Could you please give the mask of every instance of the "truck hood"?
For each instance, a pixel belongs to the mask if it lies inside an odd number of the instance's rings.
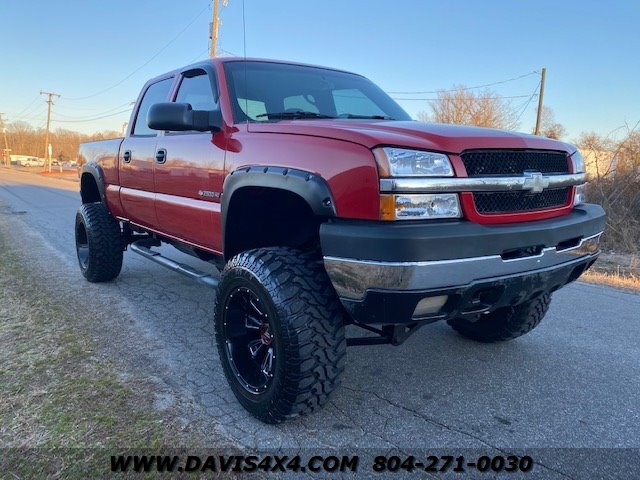
[[[543,137],[508,131],[485,128],[411,121],[392,121],[340,119],[330,119],[326,120],[292,120],[264,123],[249,123],[249,132],[271,133],[301,135],[337,139],[359,144],[369,148],[381,145],[388,145],[433,150],[454,154],[458,154],[467,149],[483,149],[487,148],[542,149],[559,150],[573,153],[576,149],[568,144]]]

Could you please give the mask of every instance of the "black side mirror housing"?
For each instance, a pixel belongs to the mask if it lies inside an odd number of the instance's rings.
[[[185,131],[216,132],[221,130],[222,126],[222,118],[220,110],[214,110],[210,111],[202,110],[193,110],[189,103],[172,103],[166,102],[153,104],[150,108],[147,115],[147,123],[149,127],[154,130],[173,131]]]

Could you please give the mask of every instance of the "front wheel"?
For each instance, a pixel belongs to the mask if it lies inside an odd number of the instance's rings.
[[[480,317],[475,323],[459,317],[448,321],[451,327],[465,337],[484,343],[510,340],[521,336],[533,330],[543,319],[548,309],[551,299],[551,294],[545,294],[513,307],[505,307]]]
[[[290,417],[308,413],[324,405],[338,385],[343,370],[346,347],[343,318],[338,299],[325,272],[320,258],[312,254],[285,248],[263,248],[243,252],[231,259],[223,271],[216,298],[215,323],[217,346],[226,377],[236,397],[246,410],[259,419],[268,423],[279,423]]]

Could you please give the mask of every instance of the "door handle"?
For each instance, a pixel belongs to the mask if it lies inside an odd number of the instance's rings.
[[[130,163],[131,161],[131,152],[130,150],[126,150],[123,154],[123,162],[126,163]]]
[[[167,153],[165,149],[160,149],[158,150],[157,151],[155,157],[156,162],[162,164],[166,162],[166,157]]]

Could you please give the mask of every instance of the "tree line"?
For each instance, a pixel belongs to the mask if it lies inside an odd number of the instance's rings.
[[[6,139],[12,155],[26,155],[45,158],[47,150],[45,143],[46,139],[46,130],[42,128],[35,128],[29,123],[22,121],[16,121],[6,124]],[[117,137],[121,134],[116,131],[106,131],[89,134],[84,134],[74,131],[60,128],[50,132],[49,142],[52,146],[52,158],[62,161],[74,161],[77,157],[80,143],[83,142]]]

